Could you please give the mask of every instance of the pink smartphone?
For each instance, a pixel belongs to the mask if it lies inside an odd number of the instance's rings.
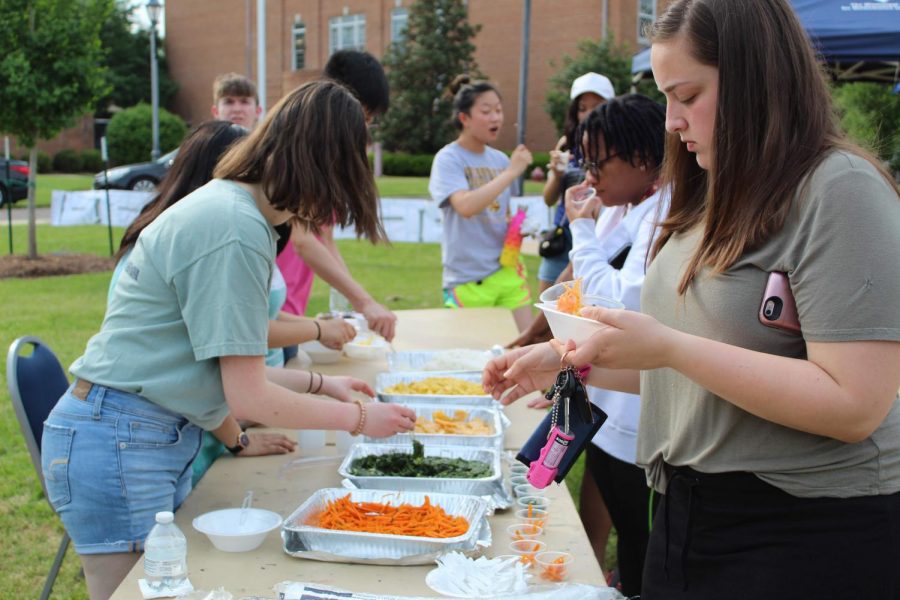
[[[771,272],[768,278],[758,316],[759,320],[763,325],[800,333],[801,329],[794,298],[791,291],[787,275],[782,272]]]

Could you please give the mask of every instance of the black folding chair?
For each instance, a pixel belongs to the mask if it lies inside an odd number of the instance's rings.
[[[44,422],[52,409],[68,387],[69,383],[63,368],[52,350],[36,337],[25,336],[14,341],[10,346],[7,358],[7,374],[8,386],[13,406],[35,469],[47,499],[47,494],[41,467],[41,440]],[[70,541],[68,534],[64,532],[57,553],[41,594],[41,600],[48,599]]]

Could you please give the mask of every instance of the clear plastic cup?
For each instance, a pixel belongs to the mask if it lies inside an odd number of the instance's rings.
[[[514,492],[516,497],[533,496],[543,496],[547,493],[545,489],[537,488],[532,485],[527,483],[514,486]]]
[[[549,513],[546,509],[534,508],[533,506],[530,508],[520,508],[515,513],[516,521],[531,523],[546,529],[546,523],[549,517]]]
[[[525,485],[529,483],[525,475],[514,475],[510,478],[510,482],[513,487],[514,488],[521,485]]]
[[[512,553],[520,557],[521,562],[528,565],[533,565],[535,562],[536,555],[546,549],[546,543],[536,540],[523,539],[525,540],[517,540],[510,543],[509,548]]]
[[[521,522],[507,526],[507,532],[512,541],[532,539],[535,539],[543,534],[543,528],[533,523]]]
[[[529,467],[520,463],[517,463],[510,465],[510,472],[512,476],[520,476],[518,475],[524,476],[528,474]]]
[[[340,455],[346,455],[352,446],[357,440],[348,431],[339,430],[335,432],[335,442],[337,453]]]
[[[325,446],[326,438],[326,434],[325,430],[304,430],[297,431],[299,451],[302,456],[314,456],[322,454]]]
[[[517,499],[517,505],[521,508],[527,510],[531,506],[533,511],[536,509],[549,510],[550,499],[544,496],[538,496],[532,495],[530,496],[522,496]]]
[[[535,565],[541,578],[548,581],[557,582],[567,581],[571,566],[574,561],[573,555],[567,552],[555,551],[543,551],[536,554],[534,558]]]
[[[579,208],[585,205],[590,200],[596,196],[596,190],[592,187],[588,187],[574,191],[571,196],[566,201],[570,203],[572,207]]]

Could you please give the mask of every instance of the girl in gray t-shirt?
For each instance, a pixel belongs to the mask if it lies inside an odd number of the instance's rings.
[[[429,193],[443,211],[442,261],[445,306],[453,308],[499,306],[511,309],[520,331],[531,322],[530,295],[523,263],[519,261],[517,266],[501,266],[500,259],[509,218],[510,186],[524,171],[533,159],[524,144],[517,147],[510,158],[488,145],[495,142],[503,122],[502,102],[496,88],[488,82],[469,83],[468,76],[460,76],[451,84],[450,89],[454,94],[454,123],[460,131],[459,138],[436,153],[429,181]]]

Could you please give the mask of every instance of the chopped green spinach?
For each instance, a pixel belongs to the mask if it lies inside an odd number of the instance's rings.
[[[459,478],[472,479],[488,477],[493,473],[491,465],[481,461],[432,456],[424,457],[424,448],[420,442],[414,440],[412,453],[394,452],[378,455],[370,455],[354,460],[348,471],[355,476],[388,476],[434,478]]]

